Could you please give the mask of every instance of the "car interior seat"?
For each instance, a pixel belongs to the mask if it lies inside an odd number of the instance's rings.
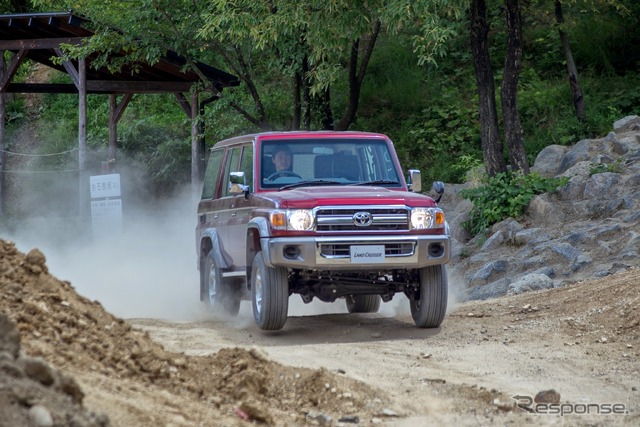
[[[321,178],[333,178],[333,155],[319,155],[314,158],[314,176],[316,179]]]
[[[361,180],[360,175],[360,168],[357,156],[352,154],[347,154],[339,153],[334,155],[333,164],[333,173],[334,177],[343,177],[346,179],[353,181],[357,181]]]

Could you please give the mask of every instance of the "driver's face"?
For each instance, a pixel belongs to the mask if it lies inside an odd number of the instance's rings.
[[[272,156],[272,160],[276,168],[276,171],[287,170],[291,165],[291,155],[285,151],[279,151]]]

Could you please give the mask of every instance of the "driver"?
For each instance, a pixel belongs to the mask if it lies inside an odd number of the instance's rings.
[[[281,145],[276,148],[276,151],[272,155],[271,159],[276,168],[276,172],[286,171],[290,171],[292,160],[292,155],[291,151],[289,147],[285,145]]]

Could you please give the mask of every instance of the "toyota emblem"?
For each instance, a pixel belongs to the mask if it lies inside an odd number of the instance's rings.
[[[367,227],[371,225],[373,221],[373,217],[371,213],[360,211],[362,212],[357,212],[353,215],[352,219],[354,224],[358,227]]]

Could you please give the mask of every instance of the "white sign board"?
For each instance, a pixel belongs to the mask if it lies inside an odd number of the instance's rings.
[[[122,231],[122,203],[121,199],[114,199],[110,200],[91,201],[91,207],[92,223],[94,235],[102,234],[103,235]]]
[[[90,184],[91,198],[94,199],[98,198],[121,197],[120,174],[109,174],[105,175],[90,176]]]

